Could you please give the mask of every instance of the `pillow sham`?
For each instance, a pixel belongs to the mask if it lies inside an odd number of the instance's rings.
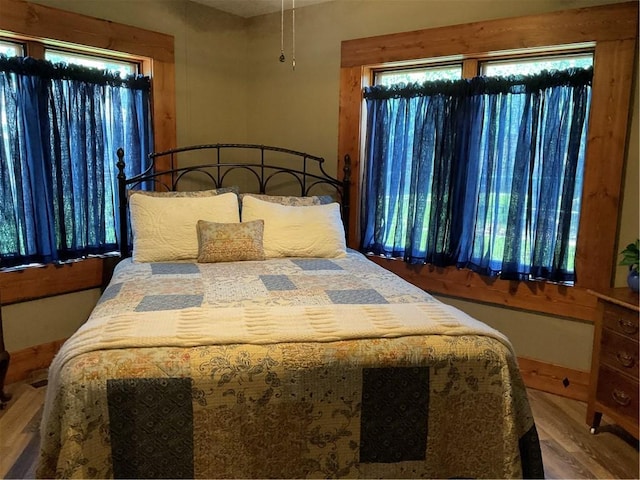
[[[341,219],[339,203],[333,203],[325,205],[295,206],[282,205],[261,200],[251,196],[244,196],[242,202],[242,221],[247,222],[262,219],[264,223],[264,234],[263,245],[266,258],[291,257],[310,257],[331,258],[346,256],[346,247],[344,227]]]
[[[273,203],[277,203],[282,205],[297,206],[305,206],[329,204],[335,201],[333,199],[330,195],[308,196],[304,197],[260,194],[250,193],[243,193],[238,195],[241,201],[245,196],[249,196]]]
[[[226,193],[232,193],[239,194],[239,186],[231,186],[229,187],[223,187],[215,189],[192,191],[159,191],[137,190],[128,190],[127,193],[130,199],[132,195],[137,195],[137,194],[155,197],[169,197],[173,198],[178,197],[204,197],[216,195],[220,195]]]
[[[133,261],[138,262],[170,261],[188,259],[196,259],[198,255],[198,241],[196,227],[198,220],[226,223],[239,223],[238,199],[236,193],[223,193],[225,194],[202,197],[160,197],[144,195],[132,195],[129,202],[133,237]]]
[[[241,223],[218,223],[199,220],[197,224],[198,244],[198,253],[197,262],[202,263],[229,262],[234,261],[265,260],[263,245],[264,221],[258,220]]]

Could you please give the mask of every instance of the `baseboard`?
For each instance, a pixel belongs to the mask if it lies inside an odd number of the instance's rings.
[[[527,387],[586,402],[589,382],[589,373],[564,367],[546,363],[537,360],[518,357],[519,366],[524,382]],[[11,353],[10,363],[5,382],[7,384],[26,379],[34,371],[47,368],[63,343],[65,339],[31,347]]]
[[[547,363],[532,359],[521,357],[518,358],[520,372],[527,387],[586,402],[587,401],[590,378],[589,372],[582,371]]]
[[[48,368],[55,355],[63,344],[65,339],[55,341],[30,347],[10,353],[10,359],[9,366],[5,380],[5,384],[8,384],[29,378],[32,372]]]

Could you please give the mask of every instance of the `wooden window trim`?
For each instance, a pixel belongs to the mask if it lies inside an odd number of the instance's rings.
[[[493,279],[453,267],[437,268],[427,265],[414,266],[404,262],[377,258],[373,260],[422,288],[433,293],[593,322],[597,315],[596,300],[586,293],[588,289],[601,289],[611,286],[615,272],[618,223],[626,150],[632,83],[635,70],[636,45],[638,33],[638,5],[636,1],[520,17],[494,20],[344,41],[341,50],[341,67],[338,172],[342,169],[344,155],[350,155],[352,167],[351,205],[360,206],[362,137],[364,123],[362,92],[372,68],[389,63],[459,55],[475,58],[496,52],[585,43],[594,43],[594,72],[581,217],[576,256],[577,281],[573,287],[540,282],[522,282]],[[350,219],[350,247],[358,248],[359,243],[359,211],[353,207]]]
[[[154,148],[159,151],[174,148],[176,144],[175,68],[173,36],[134,27],[19,0],[0,0],[0,33],[32,41],[55,42],[98,49],[120,52],[125,56],[132,56],[143,59],[142,64],[143,73],[152,76],[152,100],[154,135]],[[50,265],[39,268],[27,268],[22,271],[0,272],[0,289],[2,293],[2,303],[6,304],[103,286],[103,277],[108,271],[109,260],[94,258],[58,266]],[[169,168],[169,164],[157,166],[161,168]],[[114,151],[114,167],[117,159]]]

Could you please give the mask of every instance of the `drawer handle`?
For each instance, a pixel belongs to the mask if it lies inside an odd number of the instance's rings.
[[[612,393],[612,397],[614,401],[622,406],[626,406],[630,404],[631,399],[625,392],[618,389],[614,389]]]
[[[620,318],[618,320],[618,325],[620,326],[621,330],[628,334],[634,334],[638,332],[638,327],[634,322]]]
[[[627,368],[632,367],[634,364],[634,359],[632,356],[625,352],[619,352],[615,355],[619,363],[623,366]]]

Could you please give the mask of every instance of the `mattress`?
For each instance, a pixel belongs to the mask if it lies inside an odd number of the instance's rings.
[[[537,433],[512,346],[504,335],[433,297],[377,265],[351,249],[344,258],[288,258],[226,263],[137,263],[123,259],[87,322],[65,343],[51,365],[41,431],[38,477],[93,478],[440,478],[461,477],[488,478],[541,477],[543,472]]]

